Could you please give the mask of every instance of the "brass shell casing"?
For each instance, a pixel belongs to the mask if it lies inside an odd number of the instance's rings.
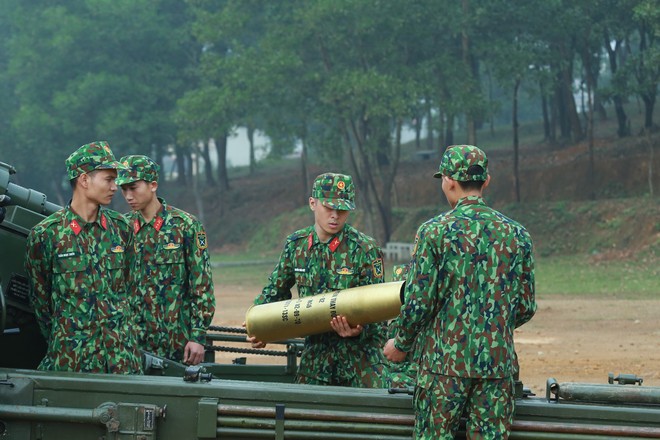
[[[302,337],[332,331],[330,322],[333,317],[343,315],[351,325],[361,325],[388,320],[400,314],[402,281],[362,286],[319,294],[312,296],[253,306],[248,309],[245,320],[247,333],[264,342],[282,341],[291,338]]]

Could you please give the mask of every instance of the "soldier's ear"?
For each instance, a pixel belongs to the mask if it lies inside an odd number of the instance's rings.
[[[491,178],[491,177],[492,176],[488,175],[485,182],[484,183],[483,187],[482,185],[482,190],[486,189],[488,186],[490,182]]]
[[[311,211],[315,211],[316,203],[316,199],[312,197],[310,197],[309,200],[309,207]]]
[[[80,174],[77,181],[78,183],[81,187],[86,189],[88,186],[90,177],[89,174],[85,173],[81,173],[83,174]]]

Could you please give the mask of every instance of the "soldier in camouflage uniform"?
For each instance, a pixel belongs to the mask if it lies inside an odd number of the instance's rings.
[[[403,360],[421,331],[424,344],[414,397],[416,415],[415,436],[421,439],[452,439],[459,425],[460,416],[467,413],[467,439],[508,439],[514,411],[514,375],[518,369],[513,340],[514,329],[530,320],[536,311],[532,241],[524,227],[486,205],[481,192],[489,184],[488,161],[483,151],[474,146],[460,145],[447,147],[435,177],[442,179],[442,189],[452,209],[422,224],[418,230],[411,266],[406,282],[406,299],[397,322],[397,335],[386,344],[384,351],[389,361]]]
[[[383,254],[373,239],[345,223],[350,211],[354,209],[354,186],[350,175],[326,173],[315,178],[309,204],[310,209],[314,212],[315,224],[292,234],[287,239],[279,262],[270,276],[268,284],[253,303],[260,304],[292,299],[291,288],[296,284],[300,298],[327,292],[383,282]],[[386,323],[351,326],[343,316],[339,316],[330,321],[334,331],[307,337],[305,343],[296,380],[298,383],[360,387],[383,387],[387,383],[383,370],[385,362],[380,348],[386,339]],[[264,347],[265,343],[250,337],[254,347]]]
[[[101,141],[83,145],[66,159],[67,172],[73,189],[73,196],[68,206],[43,220],[30,231],[27,242],[26,269],[30,285],[30,297],[40,329],[48,344],[47,352],[38,368],[44,370],[113,373],[141,373],[142,358],[138,348],[136,334],[133,325],[134,305],[128,295],[126,282],[133,245],[129,224],[121,214],[101,206],[109,204],[117,188],[115,181],[119,165],[106,142]]]
[[[140,348],[151,353],[191,365],[199,364],[204,358],[204,346],[206,342],[206,333],[214,315],[215,300],[206,233],[201,223],[191,214],[167,204],[164,199],[157,197],[159,166],[147,156],[131,155],[119,159],[126,169],[120,170],[116,181],[132,210],[127,216],[134,233],[136,260],[131,272],[131,282],[141,305],[138,322]]]

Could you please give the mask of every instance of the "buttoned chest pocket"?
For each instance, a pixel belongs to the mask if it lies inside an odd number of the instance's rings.
[[[118,293],[124,293],[128,290],[127,288],[128,280],[124,278],[128,273],[127,260],[125,252],[109,252],[104,258],[105,275],[111,286],[113,292]]]
[[[295,272],[295,278],[298,291],[300,297],[310,296],[314,294],[314,290],[312,289],[314,282],[314,277],[307,272]]]
[[[84,287],[89,284],[88,277],[89,279],[90,261],[88,255],[79,253],[74,251],[67,251],[58,254],[53,262],[53,276],[52,283],[53,301],[56,311],[59,307],[59,301],[75,300],[76,296],[85,296],[90,291]]]
[[[167,244],[158,246],[155,253],[156,273],[152,274],[152,282],[161,285],[183,285],[186,279],[185,262],[185,254],[183,245],[176,243],[169,243]]]
[[[334,274],[334,284],[333,288],[337,290],[342,290],[357,286],[356,278],[358,277],[352,274]]]

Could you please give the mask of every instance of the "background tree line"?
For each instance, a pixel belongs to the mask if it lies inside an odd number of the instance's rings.
[[[542,119],[544,140],[558,147],[588,139],[593,174],[593,130],[598,121],[613,112],[621,138],[654,129],[654,112],[660,72],[660,10],[656,0],[481,0],[271,0],[5,0],[0,3],[0,159],[20,168],[22,181],[66,201],[66,186],[62,185],[64,157],[77,146],[95,139],[108,139],[116,154],[145,153],[162,160],[164,154],[176,153],[179,185],[196,186],[192,166],[199,162],[206,186],[217,187],[220,201],[231,188],[227,167],[227,140],[238,127],[246,127],[250,140],[257,130],[271,138],[270,156],[284,155],[301,145],[300,177],[306,190],[298,196],[302,203],[307,198],[308,162],[331,164],[352,174],[360,190],[361,204],[380,225],[381,237],[386,242],[392,231],[392,187],[401,158],[401,131],[415,130],[417,149],[439,150],[452,143],[477,143],[477,129],[498,124],[511,125],[516,199],[520,199],[518,172],[519,124],[521,120]],[[638,99],[644,107],[644,123],[634,134],[624,104]],[[250,172],[256,172],[254,145],[251,141]],[[211,148],[217,148],[218,164],[210,162]]]

